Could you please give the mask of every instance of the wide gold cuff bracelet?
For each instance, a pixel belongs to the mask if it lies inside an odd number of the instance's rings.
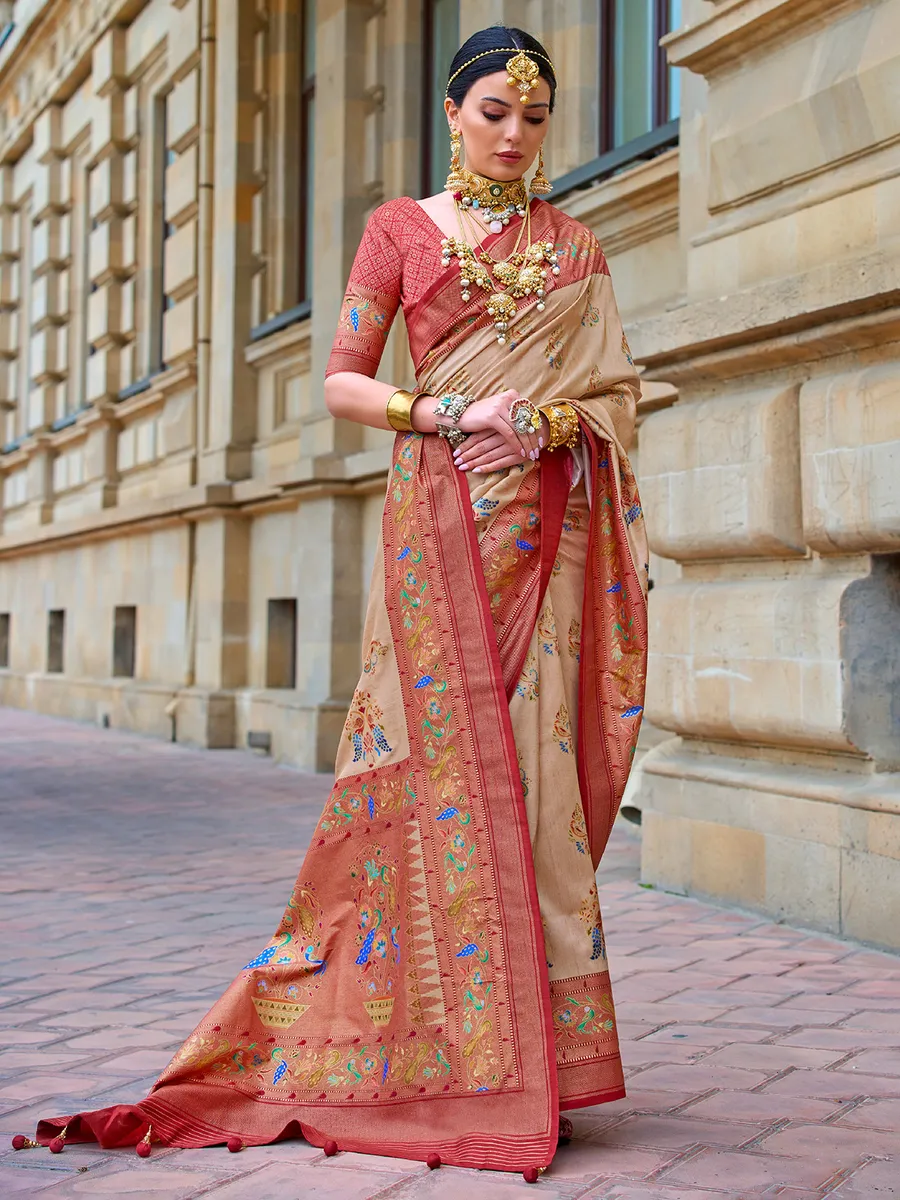
[[[408,432],[414,430],[411,421],[411,410],[415,401],[421,393],[412,393],[398,388],[389,398],[386,407],[386,417],[391,427],[397,432]]]
[[[573,449],[578,446],[580,439],[580,427],[577,413],[573,406],[566,402],[556,402],[545,405],[540,405],[540,410],[547,418],[550,429],[550,438],[546,449],[553,450],[563,447]]]

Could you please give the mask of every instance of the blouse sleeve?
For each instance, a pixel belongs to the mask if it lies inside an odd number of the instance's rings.
[[[340,371],[352,371],[372,378],[376,375],[387,339],[401,299],[402,271],[402,257],[390,234],[389,202],[373,212],[369,218],[353,264],[343,301],[337,331],[325,373],[326,377]]]

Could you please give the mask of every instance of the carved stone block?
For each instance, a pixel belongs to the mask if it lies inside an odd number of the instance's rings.
[[[900,547],[900,362],[889,362],[850,373],[807,382],[800,391],[804,536],[810,546],[824,554],[861,550],[896,552]]]
[[[805,553],[801,525],[797,398],[797,388],[778,388],[721,396],[695,403],[680,403],[647,417],[641,431],[641,488],[654,552],[681,561],[706,558],[737,558]]]

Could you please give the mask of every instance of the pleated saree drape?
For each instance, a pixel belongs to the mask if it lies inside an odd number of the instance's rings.
[[[543,313],[523,299],[506,347],[498,347],[482,298],[461,304],[457,265],[440,266],[440,232],[415,201],[402,197],[372,215],[351,276],[329,369],[375,373],[394,314],[403,304],[419,386],[437,394],[450,388],[485,396],[510,386],[538,401],[557,397],[574,403],[581,422],[582,446],[486,476],[456,470],[446,444],[434,436],[397,435],[364,634],[361,672],[338,753],[334,783],[280,927],[198,1026],[143,1102],[40,1123],[44,1142],[68,1122],[68,1139],[131,1145],[148,1132],[167,1144],[196,1148],[236,1136],[249,1145],[300,1134],[319,1147],[331,1138],[343,1149],[507,1170],[550,1164],[556,1145],[559,1110],[619,1098],[624,1092],[603,931],[594,878],[630,769],[642,711],[646,646],[646,547],[639,501],[624,449],[633,429],[637,382],[601,249],[590,231],[544,202],[533,203],[534,233],[564,252]],[[499,257],[511,250],[511,230],[484,242]]]

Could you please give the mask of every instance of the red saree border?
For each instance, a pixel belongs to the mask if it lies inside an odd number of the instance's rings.
[[[581,428],[591,453],[591,509],[589,544],[594,549],[586,565],[579,686],[579,720],[577,746],[578,775],[593,866],[596,870],[610,835],[627,779],[640,729],[644,697],[644,675],[630,682],[631,695],[626,698],[624,686],[617,697],[613,684],[613,651],[607,650],[615,641],[617,615],[614,609],[624,609],[639,646],[647,647],[647,608],[640,581],[628,547],[617,476],[611,464],[614,447],[603,440],[582,419]],[[621,722],[630,722],[625,734],[612,733]],[[622,566],[619,578],[611,568],[613,560]]]

